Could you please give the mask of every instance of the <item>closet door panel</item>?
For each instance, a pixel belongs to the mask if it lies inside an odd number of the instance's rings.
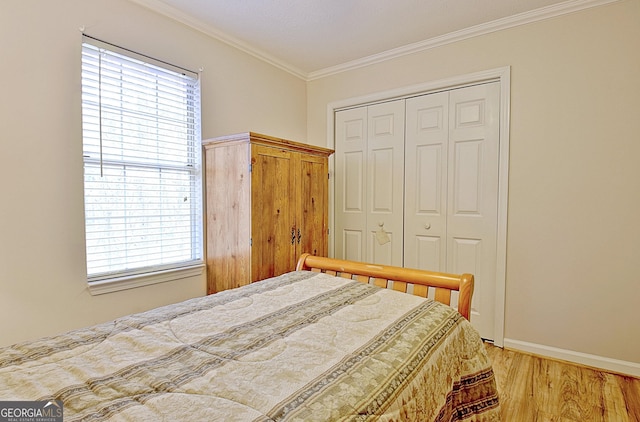
[[[394,258],[394,246],[399,242],[395,241],[393,233],[387,233],[388,238],[388,242],[382,244],[378,238],[379,234],[375,231],[369,232],[368,245],[369,256],[366,261],[367,262],[383,265],[396,265],[393,260]]]
[[[362,246],[365,245],[365,240],[363,237],[364,233],[362,231],[344,230],[340,233],[342,238],[338,239],[340,243],[340,250],[342,251],[342,255],[337,255],[342,259],[364,262],[366,261],[366,249]],[[336,250],[338,249],[338,245],[336,245]]]
[[[372,214],[392,214],[395,208],[394,199],[394,189],[397,189],[394,185],[394,161],[393,163],[394,153],[393,146],[386,148],[372,149],[369,154],[370,159],[371,181],[371,205],[370,210]]]
[[[369,167],[367,172],[369,184],[367,188],[367,226],[368,232],[367,261],[380,264],[401,266],[403,262],[403,247],[404,173],[404,139],[405,135],[404,100],[398,100],[374,105],[367,107],[368,121],[367,154]]]
[[[427,215],[442,215],[443,203],[442,199],[443,193],[442,185],[443,181],[443,166],[446,166],[446,155],[444,146],[440,144],[438,145],[421,145],[416,147],[414,159],[415,161],[415,178],[414,182],[415,192],[411,186],[408,190],[411,190],[414,196],[416,214]]]
[[[447,247],[448,265],[451,272],[463,273],[468,272],[474,274],[476,282],[472,305],[472,321],[483,337],[493,339],[494,325],[494,290],[496,270],[498,183],[499,141],[499,86],[496,82],[453,90],[450,94],[450,127],[448,185]]]
[[[366,261],[366,214],[366,196],[367,152],[366,148],[367,138],[367,107],[341,111],[336,113],[335,121],[336,127],[335,176],[335,224],[336,230],[334,247],[336,256],[346,259],[361,261]]]
[[[441,263],[444,259],[443,252],[444,252],[443,241],[442,237],[434,236],[421,235],[414,237],[407,242],[407,249],[411,249],[415,255],[416,259],[417,265],[410,267],[414,268],[428,269],[434,271],[443,271]]]
[[[357,151],[353,152],[348,152],[344,154],[342,173],[344,177],[343,183],[341,187],[344,194],[342,199],[344,204],[342,212],[361,213],[365,212],[364,202],[365,198],[365,190],[364,192],[365,183],[363,176],[365,164],[363,151]]]
[[[449,255],[449,264],[450,272],[455,273],[470,273],[476,275],[480,269],[483,252],[483,240],[470,238],[455,237],[451,239],[451,251]],[[484,292],[484,287],[479,283],[474,283],[474,298],[476,295],[481,296]],[[452,306],[457,306],[458,295],[452,295]],[[481,321],[474,321],[475,324]]]
[[[404,266],[439,271],[446,271],[446,208],[448,155],[449,109],[449,96],[446,91],[407,99],[406,104],[405,194]]]
[[[455,142],[454,149],[453,166],[454,170],[453,183],[453,206],[452,213],[457,216],[481,216],[482,208],[480,202],[483,197],[482,186],[485,170],[485,164],[483,155],[485,144],[483,140],[473,140]]]

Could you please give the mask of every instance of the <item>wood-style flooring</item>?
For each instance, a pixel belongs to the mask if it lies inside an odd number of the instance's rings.
[[[614,422],[640,422],[640,379],[608,373],[569,363],[499,348],[486,343],[487,350],[492,360],[501,402],[502,421],[549,422],[589,422],[593,421]]]

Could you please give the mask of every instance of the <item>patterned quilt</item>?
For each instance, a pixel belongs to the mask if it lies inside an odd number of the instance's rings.
[[[111,322],[49,338],[0,349],[0,400],[63,400],[65,422],[115,420],[150,421],[499,421],[499,403],[491,364],[476,330],[452,308],[433,301],[320,273],[294,272],[239,288],[124,317]]]

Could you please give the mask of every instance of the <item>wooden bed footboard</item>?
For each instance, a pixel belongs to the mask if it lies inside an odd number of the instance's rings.
[[[470,274],[463,274],[459,275],[384,265],[372,264],[315,256],[305,253],[298,260],[296,270],[306,270],[326,273],[332,275],[368,283],[372,281],[377,286],[387,288],[388,282],[392,281],[392,289],[407,293],[409,284],[413,286],[413,294],[422,297],[427,297],[429,287],[433,287],[435,291],[434,300],[449,305],[451,304],[451,291],[459,291],[457,312],[470,321],[471,303],[474,286],[474,276]]]

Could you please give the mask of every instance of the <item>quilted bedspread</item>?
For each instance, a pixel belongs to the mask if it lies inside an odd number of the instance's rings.
[[[0,349],[0,400],[63,400],[64,420],[195,421],[326,421],[350,420],[401,421],[499,421],[499,404],[491,365],[477,331],[453,309],[434,301],[320,273],[294,272],[239,288],[124,317],[111,322],[49,338]]]

